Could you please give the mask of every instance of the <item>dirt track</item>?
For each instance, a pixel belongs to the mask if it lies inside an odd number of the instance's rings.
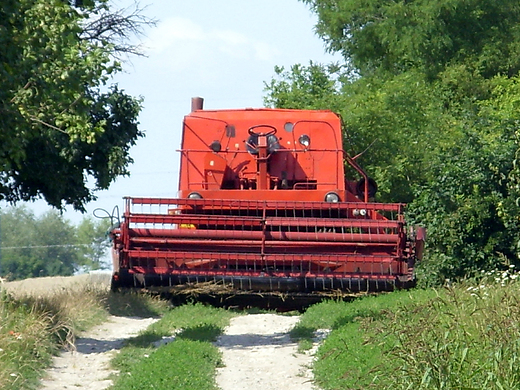
[[[287,333],[297,321],[299,317],[290,317],[272,314],[255,314],[236,317],[216,343],[223,355],[224,367],[217,369],[217,384],[223,390],[240,390],[244,389],[255,390],[313,390],[311,372],[309,366],[312,360],[311,354],[297,354],[297,344],[291,341]],[[151,324],[154,320],[112,316],[109,321],[91,330],[76,341],[76,350],[64,352],[54,359],[53,367],[48,370],[46,377],[42,382],[42,390],[80,389],[97,390],[108,388],[113,382],[107,377],[115,372],[109,369],[108,363],[121,347],[125,339],[136,334]]]
[[[156,319],[148,318],[119,317],[111,316],[107,322],[91,330],[76,340],[76,350],[62,352],[59,357],[54,358],[53,365],[47,372],[46,376],[42,381],[42,389],[47,390],[78,389],[99,390],[108,388],[113,382],[107,377],[116,371],[110,370],[108,364],[122,346],[125,339],[130,337],[147,328]]]
[[[266,390],[282,389],[289,390],[313,390],[311,366],[312,354],[297,354],[297,345],[288,337],[288,332],[298,321],[298,316],[285,316],[272,314],[241,315],[232,319],[230,325],[216,343],[223,355],[224,367],[217,369],[217,384],[223,390],[259,389]],[[122,345],[125,339],[144,329],[155,320],[150,319],[111,316],[109,321],[84,334],[76,343],[76,350],[64,352],[54,360],[53,367],[49,369],[42,383],[45,390],[72,389],[106,389],[113,383],[108,378],[113,372],[108,368],[108,363]],[[39,294],[52,292],[76,284],[96,282],[107,283],[108,279],[105,275],[83,276],[69,278],[43,278],[35,280],[8,283],[6,287],[15,294],[29,292]]]
[[[218,369],[217,382],[220,388],[224,390],[237,390],[241,389],[258,390],[312,390],[312,373],[310,369],[313,357],[309,354],[297,354],[297,344],[292,341],[287,333],[298,321],[298,317],[291,317],[272,314],[257,314],[236,317],[231,320],[231,324],[217,342],[222,353],[225,367]]]

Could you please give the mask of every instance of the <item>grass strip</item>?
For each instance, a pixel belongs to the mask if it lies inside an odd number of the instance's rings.
[[[116,367],[121,369],[121,374],[116,380],[113,389],[137,390],[146,389],[186,389],[209,390],[217,389],[215,382],[215,369],[221,363],[219,351],[211,343],[186,339],[180,339],[156,349],[132,347],[123,350],[114,362]]]
[[[382,353],[387,343],[391,343],[391,339],[383,339],[376,342],[366,342],[371,334],[367,325],[386,317],[388,313],[410,307],[417,303],[427,302],[437,296],[435,290],[414,290],[412,291],[399,291],[383,294],[367,296],[349,302],[330,300],[311,306],[302,316],[300,321],[291,332],[291,336],[300,341],[300,348],[304,349],[311,345],[315,332],[321,329],[327,329],[331,331],[318,350],[313,368],[316,383],[323,389],[370,389],[379,384],[376,371],[388,362],[382,360]],[[390,365],[387,370],[392,370]]]
[[[146,389],[212,390],[217,388],[215,381],[216,368],[221,364],[221,355],[217,348],[212,344],[223,331],[232,316],[237,315],[229,311],[199,304],[191,304],[174,308],[138,336],[128,340],[127,344],[113,360],[112,365],[121,372],[114,380],[113,390]],[[175,334],[175,339],[167,344],[156,348],[152,344]]]

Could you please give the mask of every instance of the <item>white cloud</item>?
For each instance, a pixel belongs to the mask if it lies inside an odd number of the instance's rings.
[[[176,46],[180,43],[193,42],[202,42],[206,39],[206,35],[201,26],[186,18],[172,17],[174,18],[168,18],[158,24],[158,26],[152,30],[146,42],[146,46],[150,47],[152,52],[160,53],[170,49]]]
[[[280,53],[275,47],[267,42],[252,39],[240,32],[227,29],[218,29],[206,30],[200,25],[190,19],[178,17],[163,19],[151,32],[145,43],[149,55],[166,55],[170,58],[186,63],[202,58],[209,59],[213,56],[217,57],[216,51],[235,58],[272,62]]]

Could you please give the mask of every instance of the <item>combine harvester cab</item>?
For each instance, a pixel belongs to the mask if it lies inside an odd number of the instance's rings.
[[[413,229],[406,227],[403,217],[404,204],[387,204],[372,202],[376,186],[355,161],[343,151],[341,124],[337,115],[329,111],[273,109],[202,110],[202,98],[192,100],[192,112],[184,118],[182,139],[179,190],[179,198],[127,198],[123,218],[119,227],[112,232],[114,261],[113,287],[152,288],[171,289],[175,286],[212,283],[236,290],[256,292],[307,293],[338,290],[349,292],[370,291],[383,291],[414,286],[414,263],[421,258],[425,235],[424,228]],[[357,180],[345,180],[345,162],[357,173]]]

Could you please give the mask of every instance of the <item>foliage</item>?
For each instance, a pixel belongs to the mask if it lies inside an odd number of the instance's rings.
[[[138,128],[137,116],[141,108],[141,101],[126,94],[116,86],[105,86],[110,77],[121,69],[120,63],[113,58],[119,49],[115,43],[125,32],[121,19],[112,20],[112,24],[100,22],[97,35],[92,32],[93,26],[98,19],[96,15],[110,13],[107,0],[83,1],[81,9],[61,0],[6,0],[0,8],[0,199],[12,202],[43,197],[50,205],[60,208],[67,204],[73,205],[75,209],[84,210],[84,204],[94,198],[93,189],[88,188],[86,183],[89,176],[94,179],[96,188],[106,189],[117,176],[128,174],[127,167],[132,161],[129,155],[129,149],[143,133]],[[125,19],[131,22],[136,18],[135,14]],[[103,34],[99,29],[104,25]]]
[[[76,239],[78,243],[81,243],[80,249],[81,263],[82,267],[89,269],[98,269],[107,264],[103,264],[103,260],[107,253],[108,235],[108,231],[111,226],[108,219],[94,221],[91,217],[84,217],[76,229]]]
[[[520,16],[520,6],[516,0],[506,0],[498,2],[477,0],[441,0],[433,2],[425,0],[402,1],[372,0],[301,0],[311,6],[320,19],[316,27],[317,34],[322,37],[331,51],[340,52],[348,62],[354,72],[363,76],[371,75],[376,72],[388,72],[393,75],[416,69],[430,77],[434,77],[440,72],[454,64],[464,63],[481,75],[488,78],[498,74],[513,76],[520,70],[520,60],[517,54],[520,47],[520,29],[518,23]]]
[[[0,211],[0,221],[1,225],[0,238],[2,275],[10,279],[20,279],[32,277],[60,275],[64,276],[71,275],[80,269],[98,269],[102,264],[102,258],[109,244],[106,238],[106,221],[94,222],[87,218],[77,227],[66,220],[56,211],[50,211],[39,217],[35,216],[33,212],[23,207],[10,208]]]
[[[337,89],[339,81],[334,79],[334,75],[341,69],[334,65],[326,66],[320,64],[316,64],[311,62],[309,66],[305,67],[298,64],[291,67],[290,71],[286,71],[283,67],[275,67],[275,71],[281,80],[273,80],[269,83],[265,83],[265,90],[271,92],[264,99],[264,103],[268,106],[280,108],[292,108],[297,107],[303,109],[339,109],[342,105],[335,103],[340,96]]]

